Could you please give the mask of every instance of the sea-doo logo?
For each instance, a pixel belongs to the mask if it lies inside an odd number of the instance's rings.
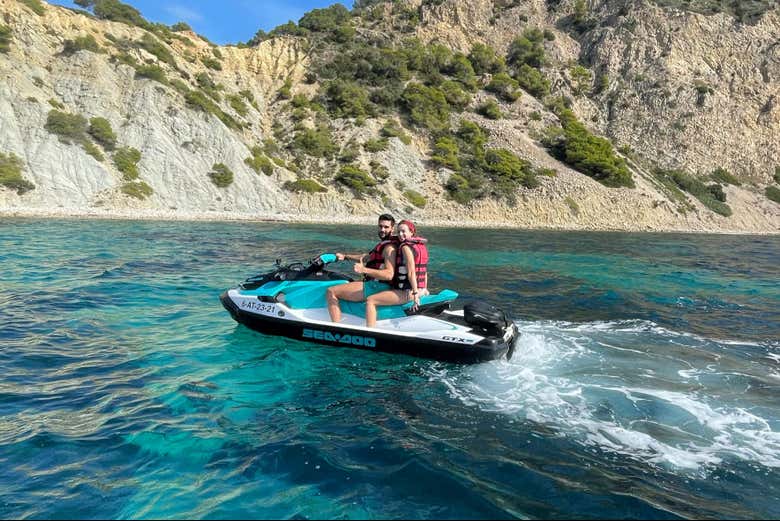
[[[357,335],[342,335],[338,333],[333,333],[326,331],[303,328],[302,337],[305,338],[335,342],[357,346],[372,347],[376,347],[376,339],[371,337],[365,337]]]

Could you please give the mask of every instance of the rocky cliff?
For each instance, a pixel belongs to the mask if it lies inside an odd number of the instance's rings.
[[[527,162],[556,175],[538,177],[538,187],[517,186],[512,198],[480,197],[464,204],[453,201],[445,186],[453,172],[431,160],[431,132],[409,124],[402,113],[374,115],[360,120],[309,114],[296,128],[328,125],[339,155],[353,147],[351,163],[367,171],[380,169],[379,189],[360,194],[333,180],[339,162],[303,157],[288,146],[295,127],[294,94],[313,98],[321,85],[310,73],[317,49],[305,38],[287,35],[267,39],[255,46],[215,46],[189,31],[154,31],[43,3],[38,15],[26,2],[0,0],[0,28],[6,27],[7,52],[0,53],[0,154],[21,158],[21,176],[36,187],[27,191],[0,186],[0,213],[9,214],[112,215],[173,218],[281,218],[305,220],[367,221],[383,210],[429,223],[553,228],[777,233],[780,229],[780,205],[764,195],[780,162],[780,11],[770,10],[751,23],[742,23],[726,12],[707,15],[660,7],[647,1],[610,0],[588,4],[535,0],[496,3],[491,0],[408,1],[401,6],[417,18],[406,31],[424,43],[438,42],[467,54],[475,43],[486,43],[503,54],[526,26],[547,30],[545,73],[550,82],[550,96],[562,96],[589,131],[612,140],[631,169],[635,187],[609,188],[556,159],[542,143],[544,130],[559,123],[549,103],[526,92],[513,102],[497,100],[505,117],[492,121],[472,109],[495,95],[478,88],[466,109],[451,118],[472,120],[489,131],[489,146],[507,149]],[[728,170],[741,184],[722,184],[731,216],[716,214],[694,197],[663,185],[652,170],[677,169],[704,178],[717,168]],[[104,149],[87,134],[83,143],[52,131],[51,111],[108,120],[117,144]],[[380,31],[393,37],[396,4],[378,4],[388,15],[369,26],[356,16],[351,23],[361,32]],[[404,126],[410,139],[389,138],[380,150],[357,146],[379,136],[381,127],[390,119]],[[116,149],[130,146],[140,152],[136,175],[130,175],[111,158]],[[292,181],[314,179],[325,192],[296,191]],[[219,163],[232,173],[232,182],[219,184],[212,174]],[[141,194],[124,188],[129,183],[143,183],[151,189]],[[262,170],[250,165],[253,154],[267,162]],[[423,195],[426,204],[414,203],[410,190]],[[210,94],[201,100],[193,92]]]

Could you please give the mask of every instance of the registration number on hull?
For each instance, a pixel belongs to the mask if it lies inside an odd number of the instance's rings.
[[[276,304],[252,300],[242,300],[240,303],[240,307],[243,309],[255,312],[270,314],[276,314]]]

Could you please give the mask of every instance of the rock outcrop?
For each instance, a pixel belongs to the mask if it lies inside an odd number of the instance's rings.
[[[370,220],[386,210],[427,223],[548,228],[767,233],[780,233],[780,206],[763,195],[780,160],[780,10],[768,11],[753,24],[742,24],[727,14],[703,15],[660,7],[645,0],[602,2],[588,10],[589,30],[571,30],[574,2],[504,2],[500,8],[491,0],[448,0],[431,4],[408,0],[405,6],[420,13],[415,35],[423,42],[437,41],[467,53],[474,43],[487,43],[503,54],[525,26],[546,27],[555,38],[545,43],[549,59],[546,69],[554,94],[568,96],[578,117],[593,132],[608,138],[628,155],[636,188],[609,188],[553,159],[538,138],[558,118],[529,93],[512,103],[500,102],[506,117],[494,122],[469,111],[460,114],[490,130],[490,146],[504,147],[537,166],[556,170],[555,177],[540,177],[539,188],[519,188],[513,202],[481,198],[465,206],[450,200],[443,186],[451,173],[430,163],[430,141],[410,128],[410,143],[391,137],[387,149],[371,153],[360,148],[355,162],[368,170],[370,161],[387,169],[377,193],[360,197],[332,182],[333,172],[319,172],[316,160],[296,166],[284,150],[278,153],[270,175],[256,171],[245,161],[255,148],[292,129],[290,101],[279,90],[312,95],[318,88],[306,78],[312,52],[303,40],[292,37],[271,38],[254,47],[214,46],[191,32],[176,33],[164,46],[173,58],[128,43],[143,40],[146,29],[98,19],[50,4],[40,16],[16,0],[0,0],[0,23],[11,30],[10,50],[0,54],[0,153],[17,155],[24,163],[23,174],[36,188],[22,194],[0,185],[0,213],[180,218],[269,218],[358,221]],[[148,198],[134,198],[121,190],[126,179],[105,152],[102,162],[76,143],[67,143],[45,128],[49,112],[57,107],[64,112],[108,119],[120,146],[140,150],[139,179],[153,189]],[[704,175],[723,167],[743,181],[741,186],[724,185],[732,216],[719,216],[691,197],[682,205],[650,175],[654,166]],[[333,134],[340,149],[376,137],[385,120],[370,118],[361,126],[350,120],[332,120]],[[215,83],[214,111],[202,110],[185,97],[205,72]],[[600,88],[589,87],[587,96],[578,91],[570,71],[575,64],[585,64]],[[299,193],[285,188],[285,183],[301,178],[315,178],[328,189],[323,193]],[[66,41],[91,34],[100,49],[63,53]],[[207,174],[220,162],[233,171],[233,183],[218,188]],[[166,82],[154,81],[136,72],[143,65],[155,65],[167,74]],[[418,209],[404,195],[410,189],[425,195],[428,204]],[[480,90],[471,105],[492,95]],[[218,56],[218,67],[208,65],[208,58]]]

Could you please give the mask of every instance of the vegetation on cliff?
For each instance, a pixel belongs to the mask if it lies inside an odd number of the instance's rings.
[[[0,185],[16,191],[20,196],[35,188],[34,184],[24,179],[22,175],[23,163],[21,159],[13,153],[7,154],[0,152]]]
[[[12,33],[10,27],[0,24],[0,52],[4,53],[8,53],[10,50],[10,44],[12,40]]]

